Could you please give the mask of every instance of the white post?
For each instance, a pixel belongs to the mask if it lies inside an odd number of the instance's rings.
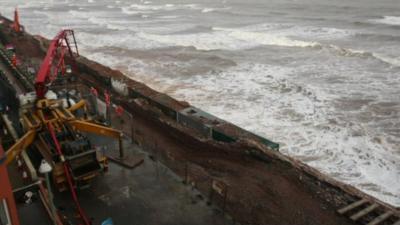
[[[51,187],[49,175],[52,170],[52,168],[50,164],[45,160],[43,159],[39,168],[39,171],[40,173],[45,175],[46,185],[48,190],[49,196],[49,204],[51,211],[51,216],[53,221],[55,225],[57,225],[56,220],[56,211],[53,200],[53,194],[51,190]]]

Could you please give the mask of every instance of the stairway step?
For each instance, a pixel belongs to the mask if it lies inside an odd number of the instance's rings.
[[[362,199],[360,200],[355,202],[342,208],[337,211],[339,214],[343,214],[353,209],[366,203],[367,203],[367,200],[366,199]]]
[[[384,213],[377,217],[373,220],[366,225],[377,225],[387,219],[394,214],[392,211],[388,211]]]
[[[379,207],[379,205],[375,203],[366,208],[351,216],[350,218],[354,221],[355,221],[366,215],[371,212],[378,207]]]

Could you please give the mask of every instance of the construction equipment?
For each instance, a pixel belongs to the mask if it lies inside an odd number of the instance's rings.
[[[25,134],[13,145],[6,151],[5,163],[8,164],[25,149],[32,148],[36,149],[44,159],[52,165],[53,169],[52,173],[54,186],[60,191],[69,189],[84,224],[89,225],[90,223],[80,206],[75,190],[75,188],[87,186],[93,178],[100,174],[107,169],[107,161],[106,157],[100,154],[91,144],[89,138],[84,135],[84,132],[92,133],[117,139],[122,153],[122,132],[90,121],[86,117],[80,118],[73,113],[81,109],[86,110],[86,102],[82,100],[68,108],[63,104],[63,100],[55,99],[46,99],[46,94],[48,91],[49,87],[59,74],[64,75],[66,71],[66,67],[64,58],[67,50],[71,59],[79,55],[73,30],[63,30],[52,40],[49,47],[45,58],[38,72],[35,83],[36,97],[33,101],[29,100],[24,100],[21,106],[20,117],[21,125]],[[69,39],[72,35],[75,53],[72,51]]]
[[[120,131],[77,118],[67,109],[63,108],[62,100],[56,100],[42,99],[30,108],[26,108],[22,115],[22,127],[26,133],[10,148],[6,151],[5,163],[8,164],[25,149],[32,148],[36,149],[44,159],[52,165],[53,169],[53,184],[59,191],[70,190],[74,201],[85,223],[83,224],[89,224],[80,207],[74,188],[87,186],[92,179],[103,172],[107,167],[107,159],[94,149],[89,140],[81,131],[93,133],[118,139],[121,147],[122,145],[122,135]]]
[[[73,30],[63,30],[57,34],[57,35],[51,42],[46,55],[43,61],[36,77],[35,84],[36,94],[38,99],[42,99],[44,98],[49,86],[55,79],[59,74],[64,75],[66,72],[65,59],[65,55],[68,50],[70,58],[73,59],[77,56],[79,56],[77,45]],[[72,38],[72,42],[68,39]],[[75,54],[73,51],[74,48]],[[58,61],[56,62],[57,57]]]
[[[19,22],[19,18],[18,9],[16,8],[14,12],[14,21],[12,26],[14,30],[16,33],[20,33],[22,29],[21,30],[21,26]]]

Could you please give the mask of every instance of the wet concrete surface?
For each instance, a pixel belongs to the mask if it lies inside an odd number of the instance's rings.
[[[225,218],[221,211],[213,206],[207,205],[205,197],[201,196],[199,192],[183,184],[181,179],[167,168],[158,162],[153,160],[144,152],[129,142],[125,140],[126,154],[144,156],[144,163],[134,169],[129,169],[110,162],[108,172],[102,176],[96,178],[90,187],[78,192],[80,201],[82,206],[86,212],[88,217],[92,219],[93,224],[99,224],[107,218],[112,218],[115,224],[130,225],[212,225],[233,224],[233,222]],[[71,203],[70,194],[67,192],[56,194],[56,206],[60,209],[62,213],[73,217],[74,206]],[[116,151],[117,147],[116,141],[108,138],[94,138],[91,135],[92,143],[98,146],[106,146],[107,151]]]
[[[52,224],[50,219],[48,216],[46,211],[39,199],[30,204],[25,204],[21,203],[17,204],[18,211],[20,222],[21,225],[43,225]]]
[[[206,199],[197,191],[183,184],[181,179],[160,163],[153,160],[144,152],[140,150],[138,146],[133,145],[128,141],[124,141],[126,154],[144,156],[144,163],[132,170],[110,162],[108,172],[97,178],[88,189],[78,191],[79,198],[83,208],[94,224],[99,224],[107,218],[112,218],[115,224],[128,225],[167,225],[171,224],[188,225],[200,225],[205,224],[216,225],[232,223],[218,209],[206,204]],[[18,209],[22,225],[52,224],[41,202],[37,200],[31,204],[18,203]],[[79,220],[76,216],[76,212],[69,192],[55,193],[55,204],[61,214],[67,216],[71,224],[79,224]],[[117,151],[117,140],[89,135],[94,145],[102,147],[108,151]],[[16,167],[12,164],[10,171],[14,178],[14,189],[25,185]],[[15,125],[18,120],[18,111],[12,107],[9,114]]]

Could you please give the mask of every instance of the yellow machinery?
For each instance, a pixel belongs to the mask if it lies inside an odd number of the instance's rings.
[[[81,108],[85,109],[86,103],[82,100],[69,108],[63,108],[61,100],[42,99],[23,110],[21,118],[21,123],[24,129],[25,133],[11,148],[6,151],[6,164],[10,163],[21,151],[30,147],[36,148],[44,158],[53,165],[53,176],[54,184],[60,192],[66,190],[68,186],[68,172],[73,180],[74,186],[83,186],[89,183],[91,179],[95,177],[107,168],[107,162],[106,158],[93,148],[88,138],[80,132],[86,132],[118,139],[120,151],[122,151],[122,133],[117,130],[91,122],[83,118],[78,118],[72,113]],[[67,172],[64,167],[65,163],[68,165]]]
[[[6,153],[6,164],[10,163],[22,151],[28,148],[36,148],[47,162],[51,164],[53,168],[52,172],[54,185],[59,191],[70,190],[74,201],[84,224],[89,225],[91,224],[80,206],[75,189],[77,186],[85,186],[95,177],[107,168],[107,161],[105,157],[98,153],[91,144],[89,139],[80,132],[87,132],[119,139],[120,157],[123,158],[122,139],[122,133],[117,130],[94,123],[89,121],[85,118],[77,118],[73,113],[82,107],[86,112],[86,104],[83,100],[68,108],[63,107],[62,100],[46,99],[46,94],[49,87],[59,74],[65,75],[69,70],[65,64],[64,58],[67,53],[72,60],[79,55],[77,46],[73,30],[62,30],[57,35],[50,43],[47,53],[41,65],[35,80],[35,91],[36,93],[34,103],[28,101],[20,107],[21,111],[20,120],[25,133]]]

